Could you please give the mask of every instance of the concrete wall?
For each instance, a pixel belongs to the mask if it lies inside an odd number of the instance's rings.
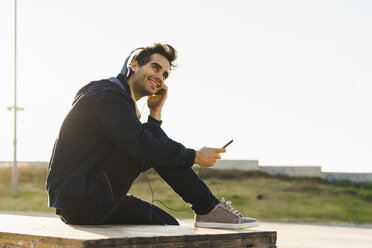
[[[214,169],[235,169],[247,171],[252,171],[259,170],[267,173],[271,175],[283,175],[291,177],[315,177],[322,178],[329,181],[344,180],[355,182],[372,182],[372,173],[349,173],[327,172],[321,172],[321,166],[277,166],[259,165],[258,160],[220,160],[215,164]]]
[[[349,173],[331,172],[324,172],[325,178],[328,181],[337,181],[346,180],[356,182],[372,182],[372,173]]]
[[[258,161],[259,160],[218,160],[214,166],[213,168],[216,169],[234,169],[246,171],[252,171],[259,170]]]
[[[222,170],[227,169],[234,169],[246,171],[262,171],[272,175],[283,175],[291,177],[316,177],[323,178],[329,181],[335,181],[346,180],[354,182],[372,182],[372,173],[351,173],[329,172],[321,172],[321,166],[265,166],[259,165],[259,160],[218,160],[213,168]],[[25,167],[29,166],[34,167],[47,167],[49,162],[31,161],[33,162],[21,161],[17,162],[18,167]],[[0,167],[13,167],[13,161],[0,161]]]
[[[324,176],[322,172],[321,171],[321,167],[319,166],[259,166],[260,170],[267,173],[271,175],[283,175],[291,177],[317,177],[324,178]]]
[[[23,161],[17,161],[17,167],[47,167],[49,163],[50,162],[31,161],[33,162]],[[13,161],[0,161],[0,167],[12,167],[13,165]]]

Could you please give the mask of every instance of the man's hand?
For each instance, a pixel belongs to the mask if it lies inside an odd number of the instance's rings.
[[[204,147],[196,151],[195,164],[206,167],[210,167],[214,165],[217,159],[221,159],[220,153],[222,153],[226,152],[226,149],[224,148],[212,148]]]
[[[147,103],[150,110],[150,116],[158,120],[161,120],[161,112],[167,98],[168,92],[168,88],[165,84],[161,89],[159,94],[151,96],[148,97],[148,101]]]

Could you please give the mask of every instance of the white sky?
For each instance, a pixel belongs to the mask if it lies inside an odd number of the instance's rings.
[[[88,82],[117,75],[125,58],[132,49],[158,42],[169,43],[179,51],[178,67],[167,81],[170,92],[163,114],[163,127],[170,137],[193,149],[205,146],[219,147],[234,139],[223,159],[257,159],[263,165],[320,165],[324,171],[372,172],[372,48],[372,1],[346,1],[243,1],[158,0],[154,1],[94,0],[18,0],[18,105],[25,108],[18,116],[18,160],[49,160],[56,135],[77,90]],[[13,54],[14,4],[13,0],[0,0],[0,160],[13,160],[13,114],[5,109],[13,104]],[[142,116],[149,114],[146,108]]]

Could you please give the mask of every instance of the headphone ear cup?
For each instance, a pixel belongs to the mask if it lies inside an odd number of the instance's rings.
[[[125,77],[129,77],[129,76],[131,72],[130,66],[128,64],[130,58],[133,53],[137,50],[142,49],[146,49],[142,47],[140,47],[135,49],[134,49],[125,60],[124,64],[121,71],[121,74],[125,76]]]
[[[131,73],[131,68],[129,67],[127,67],[127,72],[126,77],[129,77]]]

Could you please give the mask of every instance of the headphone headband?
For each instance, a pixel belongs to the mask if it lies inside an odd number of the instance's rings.
[[[130,68],[128,64],[130,58],[134,52],[140,49],[146,49],[143,47],[139,47],[130,52],[129,56],[125,59],[124,64],[120,73],[126,77],[129,76],[130,72]]]

